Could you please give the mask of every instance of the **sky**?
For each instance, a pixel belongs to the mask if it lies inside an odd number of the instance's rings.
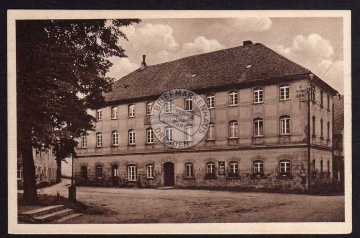
[[[233,47],[241,46],[245,40],[250,40],[254,43],[261,43],[293,61],[310,70],[342,94],[344,93],[343,30],[343,19],[339,17],[304,17],[300,18],[278,17],[262,18],[211,18],[143,19],[141,23],[122,28],[129,41],[121,39],[118,43],[126,50],[127,58],[109,58],[113,65],[107,75],[118,79],[139,68],[142,61],[142,55],[146,55],[146,65],[153,65],[189,56]]]

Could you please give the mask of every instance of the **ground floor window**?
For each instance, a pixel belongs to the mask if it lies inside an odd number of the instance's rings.
[[[206,164],[206,178],[214,178],[216,177],[215,168],[215,164],[214,162],[210,162]]]
[[[238,171],[239,172],[238,162],[233,162],[235,161],[229,163],[229,172],[228,176],[231,177],[239,177]]]
[[[128,175],[128,180],[131,181],[136,181],[137,179],[137,166],[135,165],[129,165],[127,169]]]
[[[85,166],[81,166],[81,178],[87,178],[87,167]]]
[[[96,166],[96,170],[95,171],[97,179],[98,178],[102,178],[102,168],[103,170],[102,166],[98,165],[100,166]]]
[[[254,171],[253,169],[254,174],[263,174],[264,170],[263,169],[263,161],[259,160],[255,160],[257,161],[254,161],[253,166]]]
[[[186,174],[186,178],[192,178],[194,176],[193,165],[192,163],[187,163],[185,164]]]
[[[283,177],[287,177],[291,175],[290,173],[291,165],[291,164],[289,160],[282,160],[278,163],[280,163],[280,169],[279,173],[280,171],[280,176]]]
[[[147,164],[146,171],[147,178],[154,178],[154,166],[153,164],[149,164],[148,166]]]

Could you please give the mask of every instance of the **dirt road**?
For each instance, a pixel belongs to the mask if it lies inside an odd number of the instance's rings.
[[[91,206],[93,205],[105,207],[113,212],[103,215],[85,215],[68,222],[71,223],[190,223],[205,223],[262,222],[339,222],[344,221],[344,196],[320,196],[285,194],[255,193],[244,193],[220,191],[191,190],[171,189],[166,190],[156,189],[144,189],[77,187],[77,200]],[[67,197],[68,193],[69,180],[63,180],[63,182],[57,185],[43,189],[43,192],[50,195],[56,195],[57,190],[63,196]]]

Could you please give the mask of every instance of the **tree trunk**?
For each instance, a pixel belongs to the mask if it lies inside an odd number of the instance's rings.
[[[26,146],[25,146],[22,152],[23,166],[24,191],[23,195],[23,199],[25,203],[30,204],[36,203],[36,201],[38,201],[37,189],[36,189],[35,168],[33,156],[33,153],[31,144],[30,144]]]
[[[56,183],[60,183],[61,181],[61,164],[62,160],[57,158],[56,160],[57,166],[57,170]]]

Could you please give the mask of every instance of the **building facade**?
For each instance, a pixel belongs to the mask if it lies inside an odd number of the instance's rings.
[[[55,158],[56,158],[53,150],[50,146],[50,148],[41,150],[33,148],[33,154],[35,169],[35,173],[36,183],[37,185],[41,183],[47,183],[52,184],[56,182],[57,167]],[[18,157],[17,168],[17,180],[18,186],[20,189],[23,185],[23,168],[21,155],[19,159]]]
[[[309,184],[330,183],[332,172],[332,111],[333,97],[336,91],[308,70],[283,57],[261,44],[246,41],[243,46],[189,57],[157,65],[147,66],[144,59],[142,67],[114,83],[112,92],[105,95],[107,106],[92,113],[96,118],[95,131],[89,132],[80,139],[75,162],[75,177],[77,185],[158,187],[169,186],[190,188],[197,187],[227,187],[276,189],[286,191],[306,188]],[[196,146],[180,149],[168,147],[156,138],[149,122],[152,105],[159,96],[167,91],[180,88],[184,88],[195,92],[205,100],[210,111],[211,121],[206,135]],[[189,111],[194,110],[190,101],[179,98],[170,102]],[[308,97],[309,88],[313,89]]]
[[[342,190],[344,187],[344,152],[343,148],[344,140],[344,97],[345,96],[342,95],[334,97],[334,151],[333,166],[333,170],[334,176],[332,177],[336,180]]]

